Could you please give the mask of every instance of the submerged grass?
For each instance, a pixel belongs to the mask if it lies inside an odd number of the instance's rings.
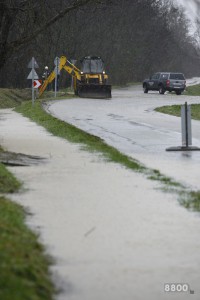
[[[186,208],[193,211],[200,211],[200,191],[181,191],[179,194],[179,202]]]

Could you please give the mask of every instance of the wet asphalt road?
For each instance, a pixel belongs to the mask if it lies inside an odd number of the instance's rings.
[[[167,175],[184,184],[194,189],[199,189],[199,179],[200,173],[199,169],[200,157],[200,151],[191,152],[167,152],[166,149],[173,146],[181,146],[182,142],[181,133],[181,118],[158,113],[153,110],[160,106],[178,104],[184,104],[187,100],[187,104],[200,103],[200,97],[194,97],[182,95],[178,96],[172,93],[168,93],[161,95],[157,92],[149,92],[147,95],[143,93],[141,86],[134,86],[129,88],[115,89],[112,91],[112,100],[84,99],[77,98],[72,100],[53,101],[48,108],[49,112],[55,116],[105,140],[108,144],[113,146],[122,152],[138,160],[148,167],[160,170],[163,174]],[[192,121],[192,127],[193,145],[200,147],[200,121]]]

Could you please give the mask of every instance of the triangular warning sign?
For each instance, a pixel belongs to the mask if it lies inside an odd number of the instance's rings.
[[[34,57],[33,57],[28,64],[28,68],[39,68],[39,67]]]
[[[35,70],[32,71],[32,69],[27,78],[28,79],[38,79],[39,78]]]

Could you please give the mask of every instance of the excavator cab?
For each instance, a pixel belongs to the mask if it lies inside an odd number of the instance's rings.
[[[81,61],[81,66],[82,64],[81,70],[83,73],[84,74],[103,74],[104,70],[104,63],[101,57],[97,57],[93,56],[94,57],[86,56],[88,57],[84,57]]]
[[[105,73],[104,64],[103,60],[99,57],[95,56],[85,56],[81,61],[81,81],[79,81],[78,86],[78,94],[80,97],[93,98],[111,98],[111,85],[107,84],[108,79],[108,75]]]

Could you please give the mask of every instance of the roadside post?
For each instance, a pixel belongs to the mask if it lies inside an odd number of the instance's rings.
[[[58,81],[59,69],[60,59],[61,58],[57,57],[54,59],[55,71],[55,99],[57,95]]]
[[[191,106],[186,104],[188,103],[186,101],[185,104],[181,106],[181,119],[182,137],[182,147],[188,148],[188,147],[192,145],[192,138],[191,121]]]
[[[74,82],[74,78],[72,75],[71,80],[71,88],[73,91]],[[72,58],[71,60],[70,58],[70,62],[74,65],[76,64],[77,60]],[[73,71],[74,71],[74,67],[73,66]],[[73,73],[74,73],[74,72],[73,72]]]
[[[186,101],[184,105],[181,105],[181,122],[182,140],[182,146],[174,147],[167,148],[166,151],[199,151],[200,149],[199,147],[192,146],[192,135],[191,116],[191,105],[188,105]]]
[[[28,76],[27,79],[31,79],[32,81],[32,86],[31,84],[32,90],[32,105],[34,105],[35,96],[34,89],[34,80],[39,78],[38,77],[38,76],[35,70],[35,68],[39,68],[39,67],[34,57],[32,57],[32,58],[28,65],[28,68],[31,68],[31,71]]]

